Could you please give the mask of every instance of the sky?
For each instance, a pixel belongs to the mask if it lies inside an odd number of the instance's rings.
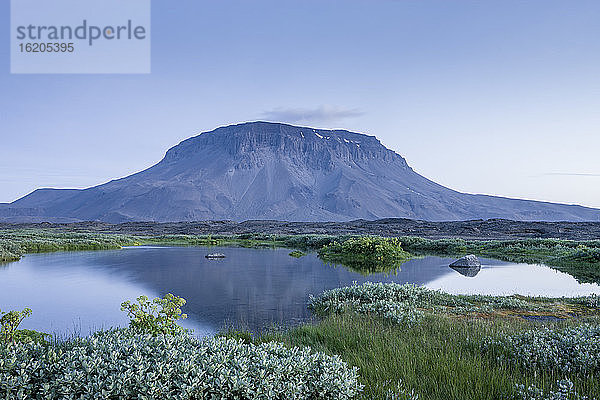
[[[0,2],[0,30],[6,38],[0,41],[0,202],[10,202],[40,187],[89,187],[142,170],[159,161],[168,149],[182,140],[222,125],[255,120],[277,121],[322,128],[340,128],[377,136],[383,144],[405,157],[415,171],[443,185],[461,191],[600,207],[600,1],[538,0],[453,1],[317,0],[238,1],[152,0],[151,74],[10,74],[10,2]]]

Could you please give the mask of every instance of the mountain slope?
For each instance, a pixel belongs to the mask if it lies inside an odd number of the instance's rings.
[[[168,221],[272,219],[296,221],[344,221],[361,218],[370,219],[402,217],[435,221],[498,218],[520,220],[561,221],[600,221],[600,210],[576,206],[460,193],[437,184],[415,173],[400,155],[386,148],[374,137],[346,131],[320,130],[274,123],[254,122],[218,128],[186,140],[169,150],[159,163],[139,173],[84,190],[40,189],[10,204],[0,206],[0,221],[58,221],[99,220],[110,222],[136,221]]]

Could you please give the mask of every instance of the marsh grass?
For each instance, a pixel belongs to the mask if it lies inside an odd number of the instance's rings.
[[[595,377],[598,372],[593,367],[599,355],[589,354],[595,346],[557,346],[565,349],[565,363],[584,360],[591,366],[582,373],[552,367],[553,363],[522,362],[523,354],[534,354],[528,346],[514,348],[515,357],[507,355],[505,346],[497,345],[527,332],[546,332],[545,329],[561,329],[582,326],[587,323],[598,326],[599,319],[597,297],[551,299],[516,296],[508,297],[452,295],[417,286],[366,282],[368,283],[326,291],[319,296],[311,298],[309,306],[321,320],[285,330],[275,330],[246,338],[257,342],[280,341],[290,346],[305,346],[330,354],[337,354],[350,365],[359,368],[359,376],[365,389],[360,398],[367,399],[411,398],[405,394],[414,391],[422,399],[513,399],[518,390],[517,385],[534,386],[547,393],[556,390],[556,382],[566,378],[571,380],[578,393],[594,398],[600,395],[600,384]],[[559,321],[527,321],[521,316],[535,313],[559,313],[571,306],[578,307],[579,317]],[[241,337],[239,331],[234,331],[231,337]],[[403,393],[392,397],[399,389]]]
[[[359,368],[360,382],[366,386],[359,399],[386,399],[401,380],[404,387],[415,391],[420,399],[435,400],[445,400],[512,399],[516,392],[516,384],[535,385],[542,389],[550,390],[561,375],[555,372],[540,370],[526,370],[510,363],[498,360],[498,355],[491,352],[482,352],[481,345],[486,338],[521,331],[533,325],[527,322],[514,320],[465,318],[461,319],[430,315],[417,324],[405,325],[392,323],[373,316],[346,313],[328,316],[316,324],[309,324],[283,332],[275,332],[259,337],[258,341],[279,340],[291,346],[309,346],[316,351],[340,355],[344,361]],[[592,377],[577,377],[570,377],[580,393],[596,398],[600,392],[600,383]]]
[[[60,251],[91,250],[99,250],[118,249],[123,246],[139,244],[135,237],[123,235],[90,233],[62,232],[53,230],[35,229],[21,229],[17,230],[0,230],[0,262],[6,262],[19,260],[21,256],[27,253],[36,253]]]

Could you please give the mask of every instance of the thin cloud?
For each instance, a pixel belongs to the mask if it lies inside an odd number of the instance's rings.
[[[545,173],[540,176],[575,176],[594,177],[600,177],[600,174],[590,173],[570,173],[558,172],[555,172],[551,173]]]
[[[298,123],[326,123],[337,122],[344,119],[358,117],[365,114],[361,110],[355,109],[349,109],[332,106],[321,106],[313,109],[297,108],[277,108],[269,111],[265,111],[262,115],[265,119],[279,122]]]

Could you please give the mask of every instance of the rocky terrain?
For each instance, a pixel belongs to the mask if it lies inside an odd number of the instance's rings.
[[[214,220],[349,221],[357,219],[405,218],[438,221],[501,218],[526,221],[600,221],[600,210],[577,206],[461,193],[432,182],[415,172],[400,155],[384,147],[375,137],[341,130],[324,130],[274,123],[254,122],[218,128],[188,139],[170,149],[159,163],[134,175],[83,190],[40,189],[10,204],[0,204],[0,222],[60,222],[101,221],[115,223],[131,221],[191,221]]]
[[[137,222],[114,224],[99,222],[90,222],[63,224],[37,223],[31,224],[14,224],[0,223],[0,229],[31,228],[42,228],[75,231],[148,235],[179,234],[223,234],[227,235],[248,234],[326,234],[334,235],[351,234],[393,236],[416,236],[432,238],[497,239],[550,238],[572,240],[600,240],[600,222],[581,223],[565,222],[526,222],[497,219],[450,222],[433,222],[405,219],[383,219],[374,221],[358,220],[347,222],[308,223],[273,221],[247,221],[239,223],[231,221],[217,221],[170,223],[155,223]]]

